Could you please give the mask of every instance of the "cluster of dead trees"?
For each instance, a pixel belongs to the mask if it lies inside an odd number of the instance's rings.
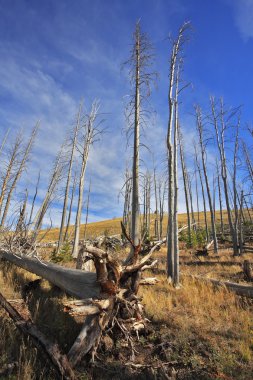
[[[243,138],[247,132],[241,133],[240,109],[228,109],[222,100],[211,97],[209,111],[203,112],[199,105],[195,106],[196,140],[190,144],[194,149],[185,149],[185,127],[181,121],[182,95],[188,84],[183,81],[184,51],[189,34],[190,24],[184,23],[171,43],[169,58],[168,103],[168,123],[165,135],[166,170],[162,171],[152,154],[152,165],[142,173],[140,149],[142,145],[141,131],[148,119],[148,100],[157,75],[154,69],[154,49],[148,37],[141,29],[140,22],[136,23],[129,60],[125,63],[128,67],[132,93],[126,111],[128,126],[127,133],[133,144],[131,167],[126,169],[123,189],[124,205],[122,227],[122,238],[130,248],[127,257],[121,261],[102,237],[103,244],[87,244],[86,227],[82,236],[80,230],[84,205],[84,188],[86,181],[86,171],[91,147],[101,136],[102,132],[98,101],[93,103],[89,111],[80,103],[73,129],[59,151],[53,164],[47,188],[43,198],[38,199],[40,180],[39,174],[32,197],[27,190],[16,215],[11,207],[16,199],[15,190],[27,166],[39,125],[36,125],[26,144],[20,132],[7,150],[8,132],[4,137],[0,150],[0,154],[5,153],[1,166],[0,199],[1,257],[48,280],[76,297],[84,298],[80,306],[85,312],[86,319],[79,336],[64,361],[74,367],[85,353],[92,352],[93,359],[99,343],[106,331],[118,331],[127,342],[134,357],[133,335],[144,329],[147,323],[140,300],[137,295],[142,280],[142,271],[153,267],[152,255],[163,243],[167,242],[167,278],[176,288],[179,284],[179,234],[186,229],[189,247],[193,245],[193,235],[204,230],[206,251],[213,245],[214,252],[218,254],[218,244],[222,239],[231,241],[234,255],[242,254],[246,236],[252,234],[252,206],[253,166],[250,151],[250,143]],[[93,262],[96,273],[68,269],[27,256],[35,254],[38,240],[43,238],[41,231],[50,207],[60,200],[62,208],[58,242],[55,255],[59,255],[65,242],[71,241],[72,256],[76,261],[76,269],[89,269],[88,263]],[[188,225],[181,227],[178,222],[178,196],[184,197]],[[86,226],[88,219],[91,185],[89,187],[86,208]],[[76,199],[75,221],[74,228],[70,228],[73,212],[74,199]],[[114,239],[107,243],[117,244],[120,240]],[[9,314],[14,312],[6,303]],[[248,276],[252,276],[251,269],[247,269]],[[249,128],[251,139],[253,134]]]
[[[240,121],[241,109],[228,109],[222,99],[217,100],[211,96],[209,111],[203,112],[199,105],[194,105],[196,129],[195,138],[191,143],[194,149],[185,148],[185,126],[181,121],[180,111],[183,103],[183,92],[189,85],[182,80],[184,61],[184,48],[189,36],[190,24],[184,22],[175,39],[171,39],[171,48],[169,56],[168,103],[168,122],[165,147],[166,167],[156,163],[155,154],[150,152],[152,165],[146,164],[146,170],[142,170],[141,148],[144,144],[142,140],[141,130],[148,124],[150,112],[148,107],[151,90],[157,79],[157,74],[154,68],[154,49],[149,37],[142,31],[139,21],[135,29],[129,59],[125,64],[128,68],[131,87],[130,100],[126,108],[127,124],[127,138],[133,144],[131,167],[126,168],[124,185],[121,192],[124,198],[123,223],[125,230],[136,247],[148,239],[160,240],[166,236],[168,249],[167,262],[167,277],[177,286],[179,282],[179,256],[178,197],[184,197],[187,216],[187,239],[189,247],[193,245],[193,236],[199,230],[205,230],[205,247],[213,243],[214,252],[218,254],[218,240],[230,238],[235,256],[242,253],[252,219],[252,192],[253,170],[250,148],[250,143],[243,138],[248,132],[252,139],[252,130],[243,128]],[[0,224],[2,231],[11,230],[17,234],[3,234],[11,249],[19,242],[20,250],[25,243],[34,248],[51,206],[58,202],[62,208],[58,244],[55,255],[60,253],[65,241],[73,241],[72,255],[77,261],[77,268],[82,264],[78,257],[80,242],[86,239],[86,227],[83,236],[79,234],[84,208],[84,189],[86,181],[85,177],[91,145],[99,139],[102,133],[99,103],[95,101],[88,112],[80,102],[73,129],[64,142],[54,161],[44,198],[38,197],[40,186],[40,173],[35,186],[34,196],[26,191],[16,211],[14,205],[17,198],[15,190],[27,166],[39,126],[36,125],[26,143],[21,132],[17,134],[14,144],[6,148],[9,137],[8,133],[4,136],[0,150],[2,156],[0,204]],[[86,204],[86,226],[88,219],[91,186],[90,184]],[[70,222],[75,219],[74,228],[70,228]]]

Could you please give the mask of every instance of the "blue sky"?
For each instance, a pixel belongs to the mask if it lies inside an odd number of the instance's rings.
[[[123,182],[123,173],[126,159],[129,154],[126,147],[123,130],[125,126],[124,105],[130,90],[126,70],[121,71],[121,64],[128,58],[132,34],[136,20],[141,19],[142,30],[148,33],[156,51],[156,68],[160,76],[157,87],[152,94],[152,106],[157,111],[155,122],[150,122],[143,138],[145,143],[150,146],[158,163],[165,152],[164,144],[168,112],[167,103],[169,44],[167,37],[170,33],[174,34],[183,21],[190,20],[193,28],[190,41],[186,48],[184,78],[194,86],[185,92],[181,109],[185,144],[187,149],[191,149],[191,142],[194,135],[193,104],[198,103],[205,107],[210,95],[223,96],[227,104],[234,106],[242,105],[243,125],[253,120],[252,90],[253,86],[252,64],[253,60],[253,0],[102,0],[64,0],[58,1],[40,0],[0,0],[0,113],[1,137],[7,128],[11,128],[11,138],[20,127],[29,133],[37,120],[41,119],[41,126],[29,167],[17,191],[17,199],[23,188],[28,187],[32,194],[38,171],[41,170],[43,184],[40,190],[41,198],[46,187],[52,160],[72,124],[81,97],[88,106],[95,97],[100,100],[107,133],[92,149],[86,179],[92,178],[92,189],[90,220],[99,220],[122,215],[122,201],[118,201],[118,194]],[[56,203],[51,212],[55,225],[60,219],[60,213]],[[142,152],[146,166],[152,158],[147,152]],[[182,201],[179,210],[185,209]]]

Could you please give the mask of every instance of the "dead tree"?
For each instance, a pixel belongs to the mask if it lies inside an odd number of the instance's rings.
[[[189,185],[187,169],[186,170],[185,161],[183,147],[182,136],[181,132],[179,129],[178,137],[180,154],[181,164],[181,168],[183,179],[184,187],[185,201],[187,214],[188,234],[188,242],[190,246],[192,246],[191,229],[191,225],[190,208],[190,204]]]
[[[81,159],[81,166],[79,183],[78,190],[78,202],[76,215],[75,226],[74,238],[73,249],[72,254],[73,258],[77,258],[78,254],[80,233],[81,218],[82,214],[83,202],[83,197],[84,187],[85,175],[87,164],[90,148],[94,141],[98,138],[101,133],[101,130],[99,130],[99,123],[97,123],[98,114],[99,108],[99,103],[96,101],[94,101],[89,114],[83,115],[81,124],[80,128],[80,132],[82,141],[77,143],[77,149],[80,155]]]
[[[215,131],[216,141],[218,149],[221,166],[221,177],[223,182],[224,192],[229,224],[230,232],[233,243],[233,247],[234,255],[238,255],[238,245],[237,234],[234,228],[229,198],[229,191],[227,170],[227,166],[225,146],[225,133],[228,126],[225,119],[226,115],[224,108],[223,101],[220,101],[220,111],[217,116],[216,106],[214,98],[209,99],[211,103],[212,117],[211,121],[214,127]]]
[[[0,215],[1,215],[5,197],[6,193],[8,189],[11,178],[16,166],[18,158],[19,158],[22,141],[22,135],[20,131],[16,137],[15,141],[12,147],[10,148],[9,153],[9,159],[6,165],[6,169],[2,180],[0,198]]]
[[[131,219],[131,236],[133,241],[136,246],[141,242],[139,212],[140,205],[139,182],[140,140],[140,129],[142,122],[145,117],[145,103],[151,92],[151,83],[155,81],[157,74],[151,71],[153,60],[153,48],[149,40],[148,36],[141,31],[140,22],[137,22],[133,36],[133,42],[129,60],[126,63],[129,68],[130,83],[132,88],[132,94],[126,111],[128,127],[128,134],[133,132],[134,138],[132,176],[132,196]],[[132,250],[131,255],[134,254]]]
[[[199,138],[200,149],[202,162],[202,167],[204,175],[209,205],[209,208],[211,217],[212,235],[214,242],[214,252],[218,254],[218,245],[216,233],[216,228],[215,224],[214,213],[210,189],[208,178],[206,160],[206,149],[204,140],[203,135],[203,130],[202,113],[200,107],[195,107],[196,113],[196,122],[197,130]]]
[[[14,191],[21,176],[25,168],[28,161],[30,152],[32,147],[39,127],[39,123],[37,123],[32,131],[31,135],[28,142],[22,157],[15,174],[14,173],[14,178],[10,186],[5,204],[5,206],[1,221],[0,227],[4,226],[7,215],[12,197],[13,191]]]
[[[69,237],[69,230],[71,218],[72,212],[73,202],[76,188],[77,178],[77,173],[75,172],[74,174],[72,187],[71,192],[70,202],[69,206],[67,222],[66,223],[66,227],[65,231],[64,240],[65,242]]]
[[[90,255],[86,258],[93,260],[96,269],[96,273],[86,272],[63,267],[58,265],[31,258],[26,255],[18,256],[4,250],[0,251],[1,258],[5,259],[21,267],[46,279],[59,287],[71,295],[83,299],[83,310],[86,306],[86,317],[81,331],[69,352],[67,356],[72,368],[88,353],[91,353],[93,361],[102,335],[107,330],[112,331],[117,330],[117,334],[122,333],[123,337],[129,344],[130,353],[134,355],[134,345],[132,337],[133,332],[137,333],[140,329],[145,331],[147,323],[143,313],[143,308],[137,295],[142,273],[145,269],[152,267],[153,263],[151,262],[153,253],[165,242],[165,239],[152,246],[148,252],[139,245],[136,247],[122,225],[122,232],[133,248],[134,254],[127,263],[122,263],[116,258],[107,252],[94,246],[84,245],[81,249],[83,254]],[[87,298],[94,298],[91,300]]]
[[[160,178],[158,183],[158,187],[159,205],[159,234],[161,239],[163,235],[163,227],[164,211],[165,197],[167,189],[167,181],[162,178]]]
[[[222,198],[221,186],[220,181],[220,172],[217,158],[216,160],[216,167],[218,190],[219,201],[220,215],[220,227],[222,235],[224,231],[223,215]]]
[[[123,216],[122,221],[123,219],[123,224],[127,232],[130,234],[130,220],[131,216],[130,214],[131,198],[132,184],[132,180],[131,175],[128,168],[126,168],[125,174],[125,178],[124,189],[125,187],[124,196],[124,203]]]
[[[35,241],[36,239],[43,222],[44,217],[48,209],[56,191],[58,185],[61,179],[62,173],[62,146],[61,149],[55,160],[52,172],[50,178],[48,187],[43,201],[39,209],[36,214],[32,224],[34,228],[33,234],[34,238]]]
[[[199,200],[199,194],[198,187],[197,170],[196,161],[194,158],[194,169],[195,185],[196,200],[197,210],[197,221],[198,219],[197,225],[199,229],[200,226],[200,217]]]
[[[178,249],[177,250],[178,245],[177,240],[175,243],[175,238],[177,235],[177,220],[175,220],[177,213],[177,204],[175,204],[175,200],[177,201],[177,197],[175,198],[175,193],[177,190],[177,179],[173,176],[177,175],[177,169],[175,166],[175,157],[176,151],[175,142],[177,142],[177,134],[176,136],[178,125],[178,113],[177,109],[178,103],[178,92],[179,68],[181,64],[181,55],[184,43],[186,39],[185,33],[189,27],[190,23],[184,23],[182,27],[179,30],[177,38],[172,43],[172,50],[170,58],[170,66],[169,83],[168,96],[169,114],[167,134],[168,173],[168,218],[167,241],[167,274],[168,280],[172,282],[177,287],[179,282]]]
[[[151,188],[151,177],[149,172],[147,171],[143,178],[144,182],[143,189],[143,230],[142,234],[146,235],[144,236],[149,236],[150,234],[150,208]]]
[[[11,129],[8,129],[3,138],[0,148],[0,155],[2,154],[3,150],[4,147],[8,137],[10,130]]]
[[[209,234],[207,217],[206,202],[205,194],[204,185],[201,168],[200,169],[200,164],[198,160],[198,153],[197,149],[196,144],[194,144],[195,154],[195,160],[199,176],[200,180],[202,196],[203,205],[204,213],[205,229],[206,233],[206,237],[207,243],[209,240]]]
[[[61,247],[64,240],[64,229],[66,218],[69,194],[70,181],[71,181],[73,163],[76,145],[76,143],[78,131],[80,127],[80,119],[81,115],[82,105],[80,104],[78,112],[77,117],[76,125],[73,132],[73,137],[72,142],[71,151],[68,168],[68,172],[66,184],[65,188],[64,201],[62,215],[60,228],[59,235],[58,245],[57,250],[58,254]]]
[[[158,193],[158,186],[156,172],[156,168],[154,164],[154,158],[153,161],[153,180],[154,186],[155,204],[155,215],[154,230],[154,234],[157,239],[160,239],[160,231],[159,222],[158,205],[159,198]]]

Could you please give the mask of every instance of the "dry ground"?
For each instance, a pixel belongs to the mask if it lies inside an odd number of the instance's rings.
[[[216,288],[206,283],[194,280],[185,274],[197,274],[205,277],[228,280],[240,283],[245,283],[241,265],[244,259],[252,260],[252,254],[246,254],[242,257],[233,258],[231,250],[224,246],[218,257],[212,254],[207,257],[196,257],[193,250],[187,250],[184,243],[180,243],[181,279],[181,288],[177,290],[167,283],[165,274],[166,252],[165,247],[155,254],[160,264],[149,274],[157,277],[159,281],[158,285],[141,287],[140,294],[143,298],[147,317],[150,321],[147,334],[135,339],[136,352],[135,367],[130,364],[130,351],[120,333],[114,341],[108,340],[103,342],[95,365],[91,365],[86,359],[78,369],[77,379],[115,380],[122,379],[184,379],[249,380],[253,379],[253,304],[251,300],[237,296],[223,288]],[[67,297],[58,289],[53,287],[46,281],[42,281],[41,286],[30,293],[27,303],[31,317],[41,330],[52,340],[58,342],[63,352],[67,353],[81,328],[82,318],[73,317],[64,311],[63,302]],[[36,350],[31,342],[17,331],[13,323],[4,311],[0,308],[0,370],[8,364],[16,363],[14,370],[8,375],[0,376],[0,379],[37,380],[47,379],[54,380],[56,376],[46,359]],[[0,262],[0,290],[7,299],[21,299],[23,285],[37,277],[8,263]],[[94,237],[105,233],[109,235],[120,233],[120,218],[110,221],[88,224],[88,236]],[[45,240],[57,240],[58,230],[50,230]],[[185,215],[180,215],[180,224],[186,223]],[[127,254],[123,250],[117,253],[122,257]],[[63,265],[74,266],[73,261]],[[46,258],[50,257],[47,249]]]

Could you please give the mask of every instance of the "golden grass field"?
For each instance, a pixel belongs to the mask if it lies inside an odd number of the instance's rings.
[[[94,238],[101,235],[112,235],[121,233],[121,228],[120,223],[122,219],[120,218],[115,218],[113,219],[90,223],[87,224],[86,234],[87,238]],[[58,241],[59,228],[53,228],[46,232],[42,231],[40,236],[44,236],[43,241]],[[178,215],[178,220],[179,226],[184,226],[187,222],[187,213],[182,213]],[[154,226],[155,216],[153,213],[151,216],[151,234],[154,233]],[[199,212],[200,225],[204,225],[204,212]],[[83,239],[84,233],[85,225],[82,223],[80,231],[80,239]],[[163,224],[164,232],[166,229],[168,218],[165,214]],[[224,223],[227,224],[228,220],[226,211],[223,211],[223,215]],[[216,223],[219,224],[220,222],[220,215],[216,210]],[[72,238],[74,233],[74,226],[70,226],[70,238]],[[209,211],[207,213],[207,219],[210,224],[211,219]],[[196,222],[198,221],[198,214],[196,213],[194,214]]]
[[[232,251],[226,246],[221,247],[219,257],[210,254],[208,258],[202,257],[196,258],[193,250],[187,250],[184,242],[180,242],[181,288],[175,289],[167,281],[165,273],[166,255],[166,246],[154,255],[160,260],[158,266],[145,275],[156,276],[160,282],[153,286],[141,286],[139,292],[145,306],[146,315],[150,322],[150,333],[135,341],[137,352],[136,363],[143,366],[147,364],[156,369],[156,376],[147,371],[130,373],[126,364],[129,358],[118,342],[109,352],[102,348],[98,356],[97,367],[84,363],[78,367],[77,380],[88,380],[165,379],[164,375],[159,375],[159,368],[163,368],[163,363],[169,366],[168,378],[175,380],[253,380],[253,300],[239,297],[224,288],[219,288],[207,283],[196,280],[186,275],[193,274],[245,284],[241,265],[244,259],[252,260],[252,254],[248,253],[240,257],[232,258]],[[47,281],[43,281],[41,287],[33,292],[28,301],[29,310],[33,319],[39,328],[51,339],[58,342],[63,352],[67,352],[81,328],[82,320],[64,312],[63,303],[68,297],[60,291],[51,286]],[[56,378],[48,363],[34,347],[32,343],[18,332],[13,323],[4,311],[0,308],[0,368],[14,361],[18,364],[12,375],[0,379],[37,380],[52,380]],[[5,262],[0,262],[0,288],[6,299],[21,299],[21,289],[24,284],[38,277]],[[120,233],[120,218],[87,225],[87,236],[94,237],[105,234],[111,235]],[[51,229],[44,238],[48,241],[57,241],[59,229]],[[186,214],[179,214],[179,224],[186,225]],[[127,249],[117,253],[122,258],[127,255]],[[47,248],[45,257],[51,257]],[[74,266],[74,261],[64,265]],[[224,263],[232,261],[232,266]],[[82,225],[81,236],[85,229]],[[201,212],[201,221],[205,217]],[[205,265],[207,259],[210,265]],[[187,265],[190,261],[194,265]]]

